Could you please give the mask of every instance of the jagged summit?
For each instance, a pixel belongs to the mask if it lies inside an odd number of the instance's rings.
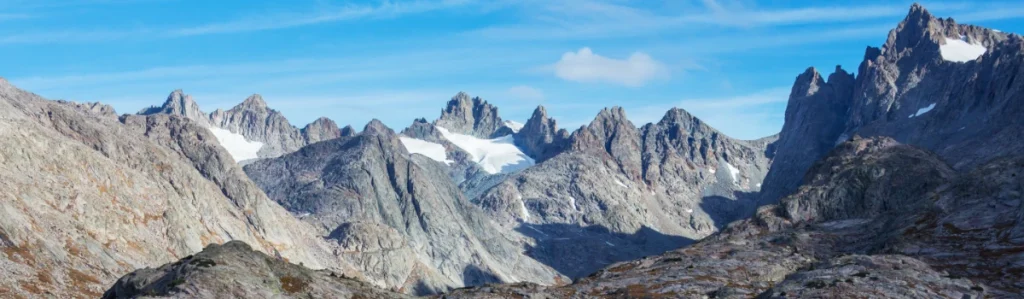
[[[394,132],[379,120],[374,118],[365,125],[362,132],[368,134],[393,134]]]
[[[559,129],[556,120],[548,117],[546,110],[544,106],[538,106],[524,125],[515,135],[515,142],[517,146],[523,149],[525,153],[533,158],[539,163],[565,150],[568,145],[569,133],[564,129]]]
[[[238,107],[254,109],[267,109],[267,105],[263,98],[260,94],[253,94],[244,100],[240,105],[236,106],[236,108]]]
[[[479,97],[470,97],[466,92],[459,92],[449,101],[434,124],[455,133],[470,135],[480,138],[493,138],[507,135],[512,133],[512,129],[508,127],[502,120],[498,112],[498,108]]]

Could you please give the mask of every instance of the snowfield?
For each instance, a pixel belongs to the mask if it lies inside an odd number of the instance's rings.
[[[402,144],[410,153],[423,155],[433,160],[447,164],[454,162],[447,159],[445,147],[440,144],[418,139],[406,137],[399,137]]]
[[[732,179],[732,181],[734,185],[738,185],[740,172],[739,171],[736,167],[728,163],[726,163],[727,169]]]
[[[921,108],[915,113],[910,115],[908,118],[912,118],[920,116],[931,111],[935,107],[935,103],[931,103],[931,104],[925,107]]]
[[[512,131],[517,133],[523,128],[524,124],[520,123],[515,121],[507,120],[503,123],[508,127],[509,127]]]
[[[514,144],[512,135],[508,135],[492,139],[483,139],[468,135],[453,133],[442,127],[436,127],[441,134],[445,138],[461,149],[469,153],[471,159],[481,167],[486,172],[492,174],[514,172],[526,168],[535,164],[534,160],[525,154],[517,147]]]
[[[244,136],[221,128],[213,127],[208,127],[209,131],[214,134],[215,137],[223,148],[227,150],[228,152],[236,162],[258,158],[257,154],[264,144],[256,141],[247,141]]]
[[[947,61],[958,62],[966,62],[975,60],[986,52],[988,50],[984,45],[969,43],[961,39],[945,38],[945,44],[940,46],[940,53],[943,59]]]

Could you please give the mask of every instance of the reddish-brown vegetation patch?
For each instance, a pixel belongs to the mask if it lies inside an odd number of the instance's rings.
[[[289,276],[285,276],[280,278],[280,282],[283,290],[289,294],[297,293],[303,291],[308,284],[307,282],[299,278]]]

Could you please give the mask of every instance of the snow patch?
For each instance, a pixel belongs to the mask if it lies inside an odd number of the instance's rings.
[[[574,211],[575,210],[578,211],[578,208],[576,204],[576,201],[574,197],[571,196],[567,199],[569,199],[570,205]]]
[[[628,188],[628,186],[621,181],[617,179],[616,180],[615,182],[620,186],[624,188]]]
[[[524,221],[528,221],[530,219],[530,215],[528,210],[526,207],[521,195],[517,195],[517,199],[519,203],[520,211],[522,217],[523,217]]]
[[[756,184],[757,189],[758,188],[761,188],[762,184],[760,183]]]
[[[243,135],[231,132],[231,131],[216,127],[208,127],[209,131],[213,134],[223,148],[228,151],[228,152],[236,162],[253,159],[257,159],[259,150],[263,147],[263,142],[252,141],[248,141]]]
[[[461,149],[469,153],[471,159],[481,167],[486,172],[492,174],[514,172],[528,167],[534,165],[534,160],[528,156],[515,146],[512,135],[508,135],[492,139],[483,139],[468,135],[453,133],[442,127],[436,127],[441,134],[445,138]]]
[[[737,185],[739,180],[739,170],[734,166],[729,163],[726,163],[727,169],[728,170],[731,177],[734,185]]]
[[[407,137],[399,137],[401,142],[408,152],[415,154],[421,154],[433,160],[449,164],[453,163],[453,161],[446,159],[446,152],[444,146],[440,144],[418,139]]]
[[[931,104],[923,108],[920,108],[915,114],[911,114],[908,118],[913,118],[924,114],[929,112],[935,107],[935,103],[931,103]]]
[[[986,52],[987,48],[982,45],[974,43],[969,43],[961,39],[955,39],[946,37],[944,45],[940,45],[940,53],[943,59],[947,61],[958,62],[966,62],[975,60]]]
[[[716,173],[716,169],[714,168],[710,168],[708,169],[711,174],[715,174]]]
[[[509,127],[512,131],[517,133],[523,128],[524,124],[514,121],[509,120],[505,120],[504,122],[505,126]]]
[[[687,208],[686,213],[693,213],[694,210],[692,209],[688,209]]]

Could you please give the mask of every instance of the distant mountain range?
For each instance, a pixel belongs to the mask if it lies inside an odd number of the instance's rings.
[[[372,120],[359,132],[323,117],[299,129],[255,94],[231,109],[206,113],[182,90],[173,91],[162,105],[119,116],[104,104],[49,101],[0,80],[0,271],[0,297],[273,297],[387,298],[444,293],[451,298],[711,297],[722,298],[855,297],[865,295],[912,298],[1010,296],[1024,292],[1024,172],[1024,83],[1015,79],[1024,73],[1024,40],[1021,36],[936,18],[916,3],[880,48],[868,47],[855,76],[838,66],[827,78],[812,67],[795,79],[780,134],[755,140],[732,139],[684,110],[671,108],[659,122],[636,126],[621,107],[603,108],[589,124],[573,130],[562,128],[539,106],[524,124],[500,118],[498,106],[461,92],[452,97],[433,122],[421,117],[399,131]]]

